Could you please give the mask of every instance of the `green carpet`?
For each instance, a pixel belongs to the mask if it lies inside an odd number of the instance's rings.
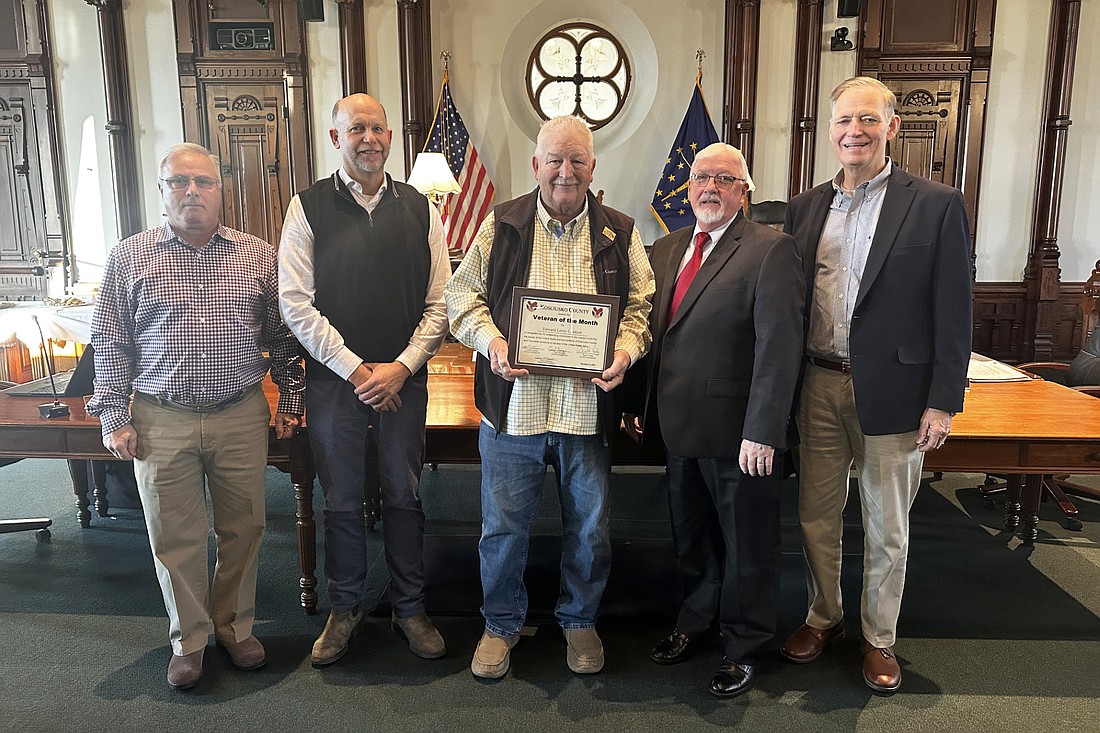
[[[712,698],[704,689],[720,658],[717,648],[675,668],[649,663],[647,650],[667,630],[678,601],[662,476],[645,472],[616,473],[612,504],[614,565],[600,625],[608,659],[604,673],[577,677],[565,668],[564,643],[550,616],[557,587],[557,511],[552,489],[547,491],[531,559],[532,631],[513,652],[513,669],[505,679],[490,684],[471,677],[467,665],[481,631],[476,544],[479,527],[477,468],[447,466],[425,474],[423,493],[428,520],[429,607],[450,649],[441,661],[418,660],[388,628],[388,613],[381,607],[343,660],[327,670],[312,670],[307,655],[323,623],[326,600],[321,586],[321,614],[307,617],[299,608],[292,490],[284,474],[268,473],[268,531],[261,554],[257,633],[268,649],[269,664],[258,672],[235,671],[219,648],[208,646],[203,681],[190,693],[173,692],[163,680],[168,658],[167,625],[139,510],[122,509],[80,531],[64,462],[28,460],[0,469],[0,516],[51,516],[53,541],[40,545],[30,533],[0,535],[0,730],[23,731],[572,731],[697,731],[735,726],[743,731],[1093,731],[1100,716],[1100,505],[1079,501],[1084,529],[1074,533],[1060,525],[1056,506],[1043,504],[1039,540],[1030,548],[1000,530],[1001,510],[987,508],[975,488],[979,476],[952,475],[923,489],[913,513],[909,579],[896,648],[904,670],[903,691],[889,698],[872,695],[859,678],[858,603],[862,535],[857,524],[846,529],[845,592],[849,637],[812,665],[796,666],[769,659],[751,693],[730,702]],[[801,623],[805,607],[804,575],[794,514],[795,486],[784,487],[781,635]],[[380,598],[387,580],[379,562],[373,562],[370,596]],[[382,553],[377,536],[368,549],[375,561]]]

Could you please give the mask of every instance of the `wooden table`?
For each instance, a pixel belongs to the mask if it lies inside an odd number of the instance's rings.
[[[1014,487],[1007,505],[1006,529],[1015,530],[1022,521],[1021,535],[1025,541],[1035,540],[1042,473],[1100,474],[1100,400],[1050,382],[1033,380],[1025,382],[975,383],[966,398],[966,409],[953,421],[953,431],[944,447],[927,455],[924,468],[928,471],[995,472],[1014,476]],[[37,414],[41,397],[16,397],[0,393],[0,456],[111,460],[110,454],[101,445],[98,419],[87,416],[81,398],[67,398],[71,416],[47,421]],[[480,415],[473,404],[472,376],[452,354],[448,366],[430,369],[426,433],[425,463],[479,463],[477,440]],[[314,466],[304,430],[286,442],[269,439],[269,464],[289,474],[295,490],[302,607],[311,613],[316,611],[316,543],[313,504]],[[612,444],[613,464],[662,464],[661,450],[640,449],[623,436]],[[87,473],[83,468],[73,473],[78,519],[85,528],[90,522]],[[275,389],[265,381],[265,392],[274,409]],[[106,495],[101,510],[106,511]]]

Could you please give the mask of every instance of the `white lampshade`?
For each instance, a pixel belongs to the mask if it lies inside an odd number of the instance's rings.
[[[446,194],[457,193],[461,191],[453,174],[449,168],[444,154],[440,153],[421,152],[417,156],[411,173],[406,182],[438,204]]]

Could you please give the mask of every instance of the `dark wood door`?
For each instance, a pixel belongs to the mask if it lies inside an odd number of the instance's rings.
[[[901,126],[897,137],[891,144],[890,154],[893,160],[911,174],[956,186],[956,169],[958,158],[960,111],[961,79],[927,79],[883,80],[897,96],[899,104],[898,113],[901,118]]]
[[[250,233],[277,246],[287,205],[293,193],[288,161],[289,157],[288,138],[283,110],[286,106],[286,93],[282,85],[273,83],[253,84],[238,84],[210,83],[203,86],[210,149],[221,158],[224,196],[223,222],[228,226]]]

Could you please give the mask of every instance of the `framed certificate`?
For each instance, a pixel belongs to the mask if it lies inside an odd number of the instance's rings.
[[[619,319],[619,296],[551,291],[514,286],[513,292],[509,342],[509,361],[514,369],[525,369],[536,374],[584,378],[599,377],[612,363]]]

